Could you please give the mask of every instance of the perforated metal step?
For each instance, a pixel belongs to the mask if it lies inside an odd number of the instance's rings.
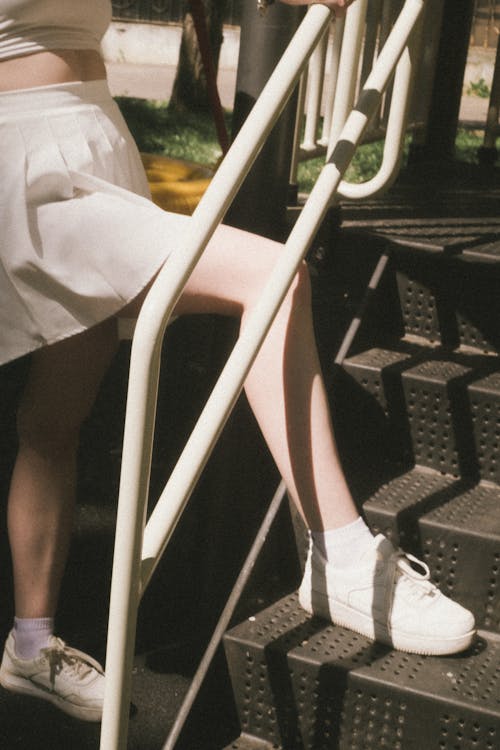
[[[429,565],[433,579],[443,592],[473,611],[478,627],[500,633],[500,487],[488,484],[470,485],[454,477],[420,469],[415,469],[384,484],[364,505],[364,510],[372,528],[392,539],[393,543],[417,555]]]
[[[500,372],[494,372],[483,378],[476,381],[468,386],[468,390],[475,447],[475,453],[480,475],[483,479],[500,484]]]
[[[474,165],[456,162],[444,168],[442,161],[436,171],[436,164],[422,164],[418,159],[413,166],[409,165],[401,174],[396,184],[381,197],[357,203],[342,204],[343,227],[353,231],[361,231],[413,251],[418,250],[432,255],[439,254],[453,255],[463,260],[486,265],[497,265],[500,260],[500,222],[498,214],[500,195],[498,187],[498,170],[484,170]]]
[[[415,463],[459,476],[476,476],[477,467],[471,434],[467,405],[467,383],[475,377],[474,370],[464,362],[433,358],[420,363],[404,372],[402,376],[402,380]]]
[[[393,212],[388,216],[378,218],[376,210],[371,218],[366,218],[355,221],[346,220],[343,225],[347,228],[365,231],[386,239],[391,242],[416,250],[421,250],[431,253],[445,253],[449,255],[465,254],[468,260],[493,263],[500,261],[500,219],[496,217],[467,216],[431,217],[414,215],[411,219],[407,216],[415,207],[402,204],[399,208],[399,216]]]
[[[468,347],[487,353],[496,353],[500,351],[500,334],[497,323],[500,318],[500,302],[498,292],[500,265],[490,266],[461,262],[455,258],[450,259],[429,257],[413,250],[413,252],[396,252],[393,259],[401,307],[401,313],[406,334],[420,336],[432,343],[441,344],[449,348]],[[500,259],[500,236],[497,242]]]
[[[296,595],[291,595],[228,633],[224,640],[243,732],[286,750],[370,750],[382,748],[393,750],[472,750],[497,750],[500,745],[500,641],[493,636],[481,635],[468,653],[445,658],[415,656],[393,651],[346,630],[308,616],[299,608]]]
[[[378,216],[379,208],[375,207],[371,216],[369,207],[358,212],[366,218],[344,220],[339,241],[342,247],[350,248],[354,252],[371,247],[374,254],[380,251],[381,246],[392,255],[388,272],[395,275],[401,306],[387,299],[387,293],[379,297],[379,305],[391,304],[391,316],[400,321],[407,335],[423,337],[432,343],[439,343],[449,348],[470,347],[483,352],[496,353],[500,352],[500,334],[497,322],[500,318],[500,300],[497,292],[500,279],[500,223],[497,206],[495,215],[485,216],[462,214],[456,206],[453,214],[432,216],[433,206],[427,205],[393,204],[389,203],[383,207],[383,217]],[[440,209],[452,211],[452,207],[438,205]],[[354,218],[358,210],[350,208]]]
[[[418,347],[402,344],[390,349],[376,347],[347,358],[335,373],[332,391],[335,423],[346,467],[353,463],[353,476],[359,475],[359,465],[356,471],[357,457],[363,456],[364,473],[376,477],[386,462],[393,461],[410,465],[414,462],[401,379],[402,373],[420,360],[422,355]]]
[[[496,358],[484,356],[446,355],[439,350],[400,347],[393,350],[374,348],[345,360],[335,386],[335,394],[339,423],[349,429],[349,420],[361,415],[365,425],[356,425],[353,448],[357,438],[361,446],[361,436],[372,435],[374,447],[381,454],[389,455],[403,462],[420,465],[459,477],[477,478],[496,482],[500,480],[498,449],[500,442],[500,371],[486,372],[498,366]]]

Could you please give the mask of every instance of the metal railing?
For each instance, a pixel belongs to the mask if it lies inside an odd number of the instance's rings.
[[[307,69],[302,76],[290,179],[291,184],[297,184],[298,164],[311,157],[325,155],[326,159],[330,156],[356,96],[386,39],[402,5],[402,0],[376,0],[368,4],[357,3],[352,7],[346,19],[332,24],[333,28],[328,30],[312,56]],[[385,95],[378,112],[374,115],[364,139],[384,139],[383,157],[377,173],[371,180],[358,184],[342,181],[338,190],[339,197],[355,200],[374,196],[388,188],[398,174],[406,135],[413,82],[414,59],[420,48],[421,36],[414,33],[409,47],[399,61],[390,93]],[[301,129],[305,132],[300,140]],[[422,123],[413,122],[414,127]]]
[[[371,117],[375,115],[396,67],[426,4],[426,0],[406,0],[379,56],[302,211],[258,302],[249,317],[149,520],[145,523],[162,342],[164,333],[174,307],[189,276],[238,189],[330,22],[330,12],[319,4],[311,7],[222,163],[191,219],[189,229],[181,244],[171,255],[151,288],[139,316],[132,345],[110,604],[106,666],[106,685],[100,750],[124,750],[127,741],[129,705],[138,605],[226,420],[242,389],[246,376],[316,232],[320,226]],[[366,8],[367,0],[358,0],[358,5]]]

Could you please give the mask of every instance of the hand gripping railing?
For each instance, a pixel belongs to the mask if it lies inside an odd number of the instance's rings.
[[[106,666],[106,685],[100,750],[124,750],[126,745],[132,669],[138,605],[213,447],[242,389],[246,376],[308,248],[321,223],[370,118],[376,110],[386,86],[425,4],[425,0],[407,0],[366,83],[356,106],[348,118],[334,152],[323,169],[274,269],[237,342],[146,526],[145,521],[162,341],[169,318],[187,280],[207,243],[223,216],[264,140],[292,91],[308,59],[329,23],[330,12],[321,4],[311,7],[217,172],[193,216],[182,244],[170,257],[151,288],[138,319],[132,346],[110,605]]]

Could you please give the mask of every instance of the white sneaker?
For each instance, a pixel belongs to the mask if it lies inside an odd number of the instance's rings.
[[[71,716],[88,721],[97,721],[101,720],[104,691],[104,673],[102,667],[92,658],[80,651],[69,647],[59,638],[51,636],[48,647],[41,650],[39,656],[33,659],[22,659],[16,656],[14,638],[11,631],[7,639],[0,669],[0,684],[12,692],[33,696],[49,701]]]
[[[470,612],[441,593],[429,580],[430,574],[428,565],[394,547],[383,535],[374,536],[372,547],[366,552],[357,565],[334,569],[314,546],[310,545],[304,576],[299,591],[299,602],[305,610],[370,638],[387,644],[398,650],[421,654],[440,655],[455,653],[469,647],[475,634],[474,617]],[[411,561],[424,572],[419,573],[412,567]]]

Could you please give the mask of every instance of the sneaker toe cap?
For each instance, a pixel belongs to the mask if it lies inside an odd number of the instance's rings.
[[[407,620],[406,624],[409,630],[418,630],[428,636],[445,637],[450,639],[463,636],[474,631],[475,627],[475,619],[473,614],[468,610],[459,604],[442,595],[434,606],[429,607],[426,612],[420,612],[418,618],[411,617],[405,618]]]

